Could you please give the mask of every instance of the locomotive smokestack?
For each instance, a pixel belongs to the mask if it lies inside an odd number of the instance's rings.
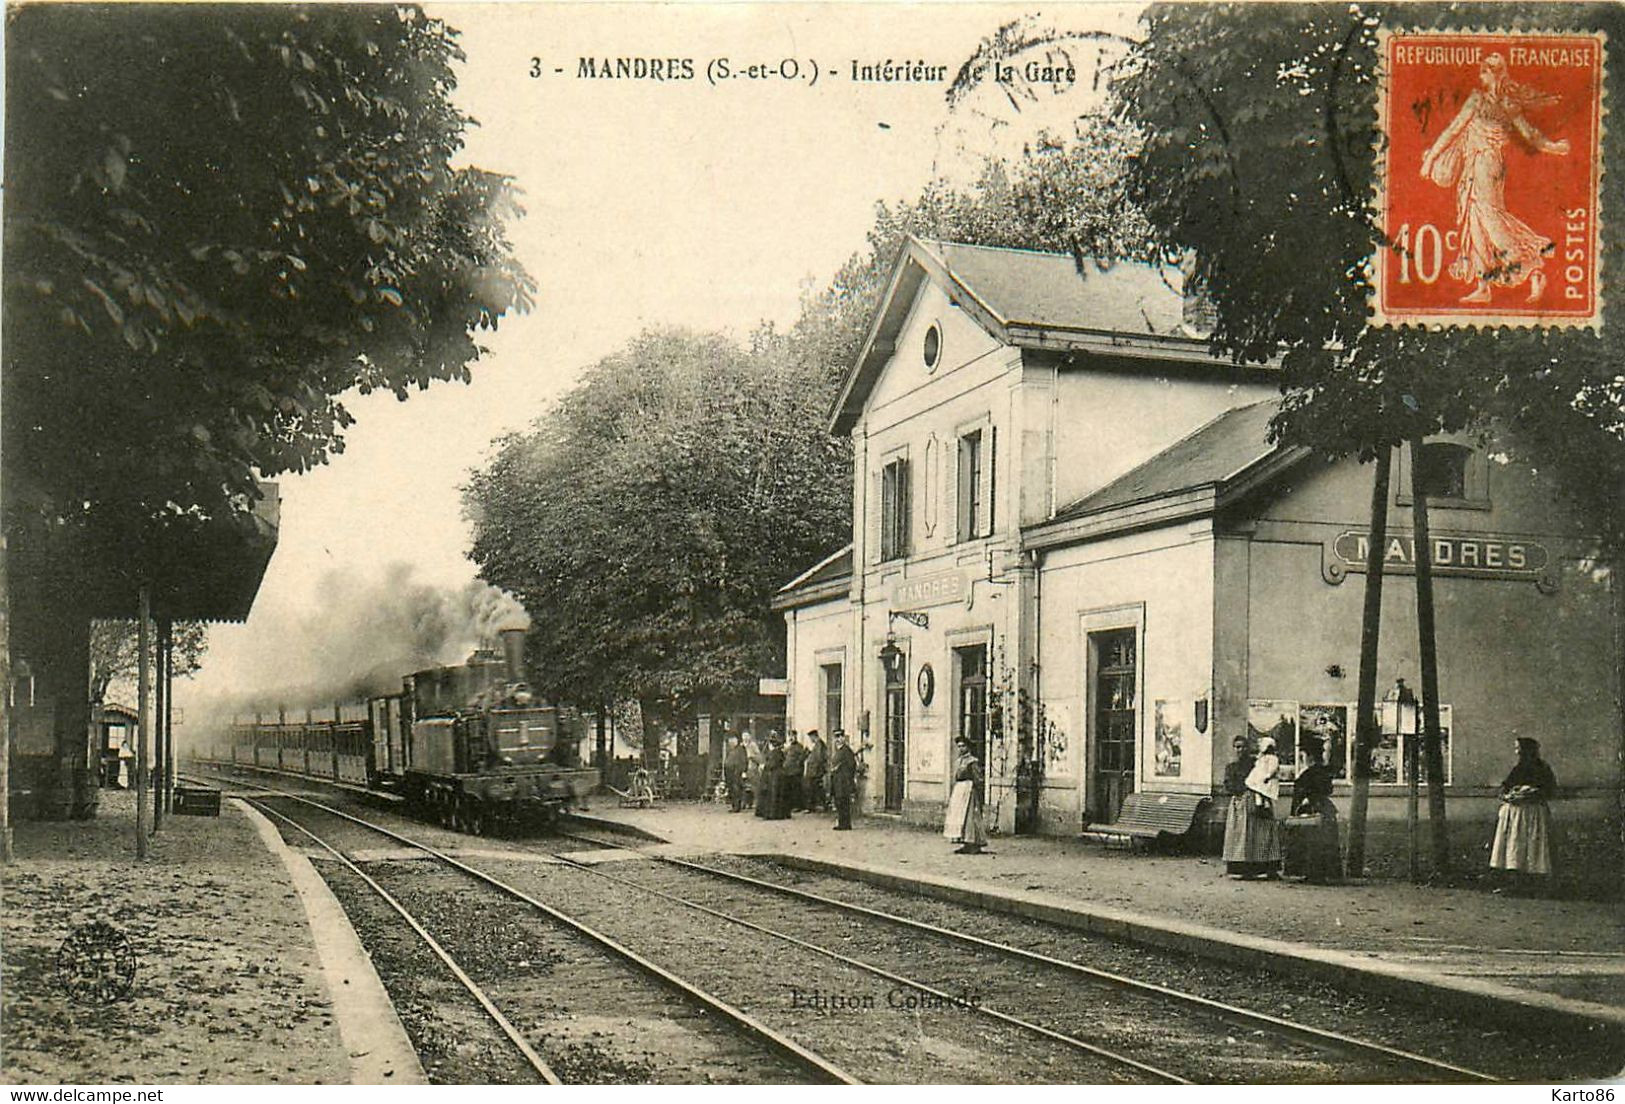
[[[526,682],[524,656],[524,649],[527,629],[514,627],[500,630],[499,635],[501,639],[508,672],[508,677],[511,682]]]

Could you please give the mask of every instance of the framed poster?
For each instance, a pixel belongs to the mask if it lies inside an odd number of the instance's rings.
[[[1446,785],[1452,784],[1452,748],[1453,710],[1452,705],[1439,705],[1439,717],[1444,780]],[[1425,786],[1427,782],[1425,754],[1425,735],[1419,735],[1415,738],[1419,741],[1417,760],[1419,765],[1419,782]],[[1399,776],[1400,783],[1408,784],[1409,780],[1404,768],[1409,755],[1401,758]]]
[[[1298,720],[1299,741],[1312,734],[1323,741],[1325,763],[1335,780],[1346,780],[1351,776],[1350,733],[1349,722],[1354,710],[1348,703],[1314,703],[1300,705]],[[1307,765],[1300,747],[1295,768],[1300,771]]]
[[[1372,756],[1372,772],[1371,781],[1375,784],[1396,784],[1402,781],[1402,763],[1400,738],[1393,734],[1379,734]]]
[[[1182,771],[1183,702],[1158,699],[1154,703],[1154,727],[1153,772],[1155,777],[1179,777]]]
[[[1281,761],[1280,778],[1283,782],[1295,779],[1297,768],[1297,735],[1299,715],[1299,703],[1295,701],[1264,699],[1249,699],[1248,704],[1248,734],[1255,751],[1261,738],[1270,737],[1275,741],[1277,755]]]

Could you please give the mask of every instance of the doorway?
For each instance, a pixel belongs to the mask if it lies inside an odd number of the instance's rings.
[[[1136,769],[1137,723],[1136,693],[1137,681],[1136,629],[1130,628],[1089,633],[1089,659],[1092,670],[1091,687],[1093,704],[1089,756],[1092,772],[1088,810],[1091,821],[1110,824],[1117,819],[1125,796],[1134,790]]]
[[[883,807],[887,812],[901,812],[903,806],[907,752],[906,740],[907,676],[905,659],[899,656],[893,665],[885,669],[884,758],[884,784]]]
[[[981,796],[985,802],[988,773],[987,717],[988,701],[987,645],[976,645],[954,649],[958,678],[957,735],[969,739],[972,752],[980,762],[982,767]]]

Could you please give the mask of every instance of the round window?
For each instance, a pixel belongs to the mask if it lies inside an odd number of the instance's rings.
[[[933,323],[925,333],[923,345],[923,357],[925,365],[928,370],[934,370],[940,360],[942,337],[939,324]]]

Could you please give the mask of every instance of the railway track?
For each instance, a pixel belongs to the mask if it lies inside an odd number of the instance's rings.
[[[399,898],[362,867],[380,865],[379,858],[358,857],[354,850],[348,854],[331,840],[332,829],[312,829],[310,812],[371,833],[432,858],[436,864],[511,900],[639,972],[702,1011],[702,1018],[747,1038],[775,1057],[779,1080],[856,1084],[859,1079],[819,1054],[575,918],[493,876],[431,846],[311,798],[249,782],[260,794],[244,799],[331,855],[393,909],[439,958],[541,1080],[552,1085],[566,1082],[526,1039],[493,998]],[[295,804],[305,815],[294,817],[278,805]],[[746,1079],[760,1078],[760,1069]]]
[[[1485,1083],[1499,1080],[1488,1073],[1381,1043],[1252,1010],[1192,993],[891,912],[681,858],[650,853],[621,842],[569,832],[559,832],[561,836],[598,848],[633,851],[666,869],[729,886],[725,909],[673,892],[670,885],[652,885],[646,880],[627,878],[576,862],[571,865],[722,919],[801,945],[807,945],[793,932],[766,928],[738,914],[744,904],[735,887],[768,893],[820,909],[895,928],[937,944],[972,949],[984,966],[1013,965],[1068,977],[1133,997],[1154,1015],[1157,1005],[1177,1007],[1228,1029],[1284,1040],[1341,1060],[1344,1075],[1350,1062],[1355,1063],[1354,1080],[1371,1080],[1373,1073],[1388,1073],[1388,1080]],[[1155,1071],[1164,1079],[1178,1082],[1180,1076],[1125,1056],[1130,1064]],[[862,962],[861,967],[882,976],[891,976],[884,967]],[[1045,1034],[1052,1029],[1023,1021],[1025,1028]],[[988,1007],[987,1012],[1011,1022],[1022,1022]],[[845,959],[839,952],[818,947],[820,953]],[[908,982],[928,992],[924,983]],[[1105,1049],[1084,1043],[1096,1052]]]
[[[662,900],[720,930],[725,927],[753,940],[770,941],[805,959],[814,956],[845,972],[877,979],[939,1006],[953,1006],[1037,1044],[1066,1051],[1093,1066],[1049,1080],[1125,1080],[1179,1083],[1258,1079],[1262,1068],[1287,1081],[1494,1082],[1490,1074],[1386,1044],[1224,1002],[959,929],[770,880],[636,848],[623,841],[561,831],[560,836],[596,848],[634,854],[646,861],[603,864],[638,873],[630,877],[560,854],[545,868],[517,851],[512,858],[530,868],[496,877],[392,830],[302,796],[288,797],[426,854],[552,916],[559,916],[558,893],[575,898],[577,914],[605,908],[602,892],[565,884],[567,876]],[[967,1002],[952,977],[990,979],[989,993]],[[1186,1051],[1212,1051],[1221,1039],[1226,1059],[1208,1057],[1189,1066]],[[638,906],[624,902],[601,913],[613,927],[616,911],[637,912]],[[539,878],[545,887],[526,893],[508,882]],[[1147,1023],[1173,1023],[1166,1031],[1146,1031]],[[1080,985],[1104,996],[1079,999]],[[1127,1002],[1126,1010],[1112,1011],[1105,1002]],[[640,955],[648,970],[663,970]],[[590,928],[599,940],[617,941]],[[749,1008],[753,994],[738,1000]],[[542,904],[538,892],[556,904]]]
[[[951,1020],[985,1018],[1006,1032],[995,1037],[996,1050],[1006,1052],[1013,1032],[1031,1037],[1023,1049],[1030,1066],[1028,1076],[1064,1081],[1127,1080],[1158,1083],[1185,1083],[1183,1078],[1126,1054],[1119,1054],[1081,1039],[969,1001],[957,994],[801,940],[792,944],[807,954],[833,959],[851,971],[883,978],[898,990],[918,995],[922,1007]],[[252,784],[265,795],[250,800],[265,808],[267,799],[296,803],[301,807],[375,833],[427,855],[550,916],[563,919],[602,945],[611,946],[646,969],[694,993],[699,987],[676,980],[675,975],[576,918],[493,875],[402,834],[306,797]],[[802,1057],[823,1080],[856,1082],[859,1078],[727,1003],[711,997],[712,1008],[721,1008],[739,1020],[753,1022],[759,1035],[772,1034],[782,1047]],[[938,1024],[931,1033],[958,1037],[944,1040],[942,1045],[963,1050],[988,1041],[987,1032],[959,1024],[949,1027]],[[899,1080],[887,1064],[890,1056],[883,1054],[866,1072],[878,1080]],[[986,1054],[978,1065],[1000,1081],[998,1059]],[[861,1023],[849,1022],[841,1030],[848,1038],[856,1032],[873,1036]],[[561,860],[551,870],[587,871],[580,865]],[[516,853],[512,859],[536,870],[538,865]],[[918,1079],[941,1080],[941,1076],[922,1069]],[[783,942],[783,934],[757,929],[763,935]],[[704,913],[712,919],[727,917],[714,909]],[[814,1025],[827,1029],[832,1021],[820,1018]],[[588,896],[602,898],[601,890]]]
[[[495,1004],[486,992],[467,972],[412,912],[349,857],[305,826],[261,801],[250,800],[257,808],[310,840],[344,866],[402,919],[467,991],[484,1013],[498,1028],[517,1053],[543,1083],[560,1086],[562,1081],[552,1068],[535,1050],[511,1021]]]

